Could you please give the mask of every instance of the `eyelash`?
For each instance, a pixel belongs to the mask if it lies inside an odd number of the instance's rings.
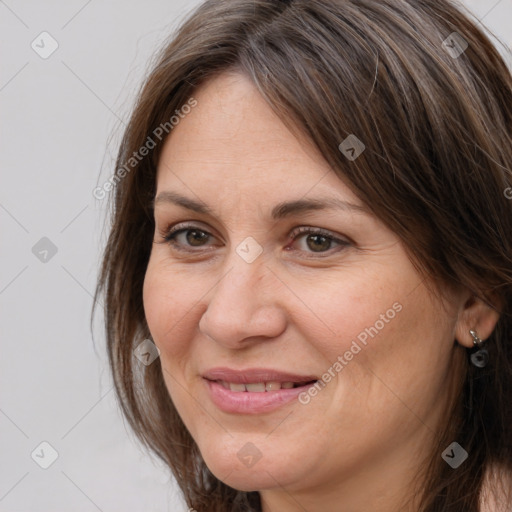
[[[177,250],[179,251],[191,253],[199,252],[201,250],[193,250],[183,249],[180,244],[176,243],[175,239],[179,234],[194,230],[201,232],[210,236],[214,236],[207,231],[193,224],[183,223],[173,227],[171,226],[161,233],[162,237],[162,243],[167,243]],[[328,231],[320,228],[307,227],[303,226],[296,229],[289,235],[293,242],[298,238],[298,235],[308,234],[317,235],[324,237],[330,241],[339,244],[343,248],[352,244],[349,241],[338,238],[334,236]],[[307,256],[313,258],[326,256],[317,256],[331,252],[331,250],[316,252],[306,251],[315,256]],[[306,252],[300,250],[297,252]]]

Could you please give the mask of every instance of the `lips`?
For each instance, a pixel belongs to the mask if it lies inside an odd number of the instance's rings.
[[[289,373],[271,369],[258,368],[254,368],[243,370],[235,370],[228,368],[212,368],[201,375],[207,380],[220,382],[222,381],[231,384],[265,384],[269,383],[280,384],[282,388],[297,387],[318,380],[317,376],[311,375],[302,375]]]
[[[208,393],[214,404],[224,412],[234,414],[257,414],[268,413],[296,400],[299,395],[319,380],[313,375],[300,375],[269,369],[255,368],[244,370],[234,370],[227,368],[213,368],[202,375]]]

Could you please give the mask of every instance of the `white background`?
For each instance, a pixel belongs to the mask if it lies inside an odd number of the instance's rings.
[[[0,309],[1,319],[0,396],[0,512],[186,511],[186,506],[166,469],[139,447],[118,413],[106,360],[100,316],[95,329],[96,347],[88,326],[100,254],[107,234],[102,229],[107,202],[94,199],[91,191],[113,173],[117,140],[151,56],[198,1],[154,0],[143,2],[111,0],[34,1],[0,0],[0,141],[1,161],[0,215],[1,237]],[[512,0],[472,0],[465,3],[507,44],[511,45]],[[49,32],[60,46],[48,59],[42,59],[30,46],[43,30]],[[30,456],[43,440],[49,443],[60,455],[48,469],[41,469]],[[50,238],[58,252],[45,263],[36,258],[31,249],[43,237]],[[49,458],[50,450],[43,447],[44,457]]]

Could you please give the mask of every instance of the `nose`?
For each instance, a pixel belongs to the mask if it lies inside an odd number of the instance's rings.
[[[235,253],[222,277],[205,298],[207,307],[200,320],[199,325],[200,332],[226,348],[235,349],[244,347],[251,343],[261,342],[279,336],[284,330],[286,326],[286,316],[282,304],[285,297],[285,286],[267,266],[261,256],[251,263],[247,263]]]

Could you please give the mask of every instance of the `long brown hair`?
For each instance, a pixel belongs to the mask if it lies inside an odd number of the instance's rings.
[[[95,296],[105,296],[106,335],[111,369],[120,406],[138,438],[169,465],[189,505],[199,512],[261,511],[259,493],[237,491],[217,479],[207,468],[196,445],[176,411],[164,383],[159,359],[147,367],[139,362],[132,351],[150,335],[143,310],[142,287],[152,245],[154,222],[151,204],[156,188],[156,170],[165,135],[172,133],[171,118],[190,101],[197,86],[229,69],[247,74],[271,107],[290,127],[308,135],[337,174],[403,242],[416,269],[437,284],[463,286],[490,305],[502,304],[500,320],[487,342],[491,360],[486,368],[476,368],[464,360],[456,403],[438,434],[423,481],[422,512],[478,511],[485,474],[493,466],[512,471],[512,201],[507,199],[512,181],[512,76],[489,38],[456,6],[445,0],[207,0],[194,11],[166,45],[141,90],[118,153],[115,182],[101,190],[111,190],[111,225]],[[450,468],[439,456],[445,447],[455,439],[471,456],[457,471]],[[352,133],[367,147],[357,160],[349,162],[338,146]],[[139,157],[143,146],[149,148],[147,156]]]

